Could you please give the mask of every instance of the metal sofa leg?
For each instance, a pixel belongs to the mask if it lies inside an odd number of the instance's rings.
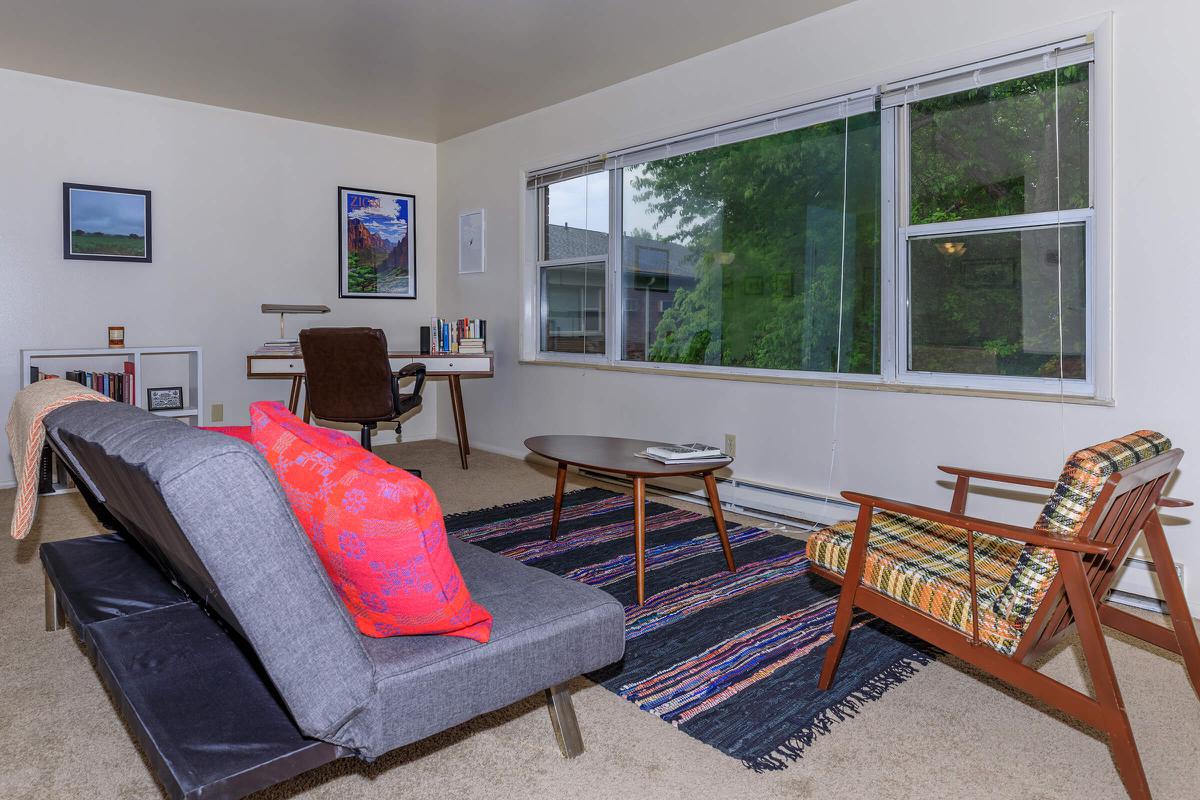
[[[554,733],[563,757],[569,759],[580,755],[584,749],[581,735],[569,690],[565,682],[546,689],[547,704]]]
[[[45,630],[50,631],[60,630],[66,626],[66,618],[56,590],[48,576],[44,574],[45,608]]]

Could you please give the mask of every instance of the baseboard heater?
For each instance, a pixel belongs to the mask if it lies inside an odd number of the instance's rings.
[[[722,506],[726,510],[805,529],[827,525],[854,518],[857,512],[857,505],[845,501],[799,490],[735,478],[722,478],[717,478]],[[707,499],[703,487],[695,488],[686,484],[695,484],[695,480],[668,478],[646,483],[648,492],[684,501],[707,505]],[[580,468],[580,473],[595,479],[630,486],[631,480]]]
[[[735,478],[718,478],[722,507],[728,511],[783,524],[803,531],[855,518],[858,506],[843,500],[803,491]],[[1113,587],[1111,601],[1155,612],[1166,612],[1153,561],[1129,556]],[[647,482],[647,492],[706,506],[707,500],[703,488],[689,488],[687,479],[667,479]],[[580,473],[595,479],[625,486],[632,485],[629,479],[580,468]],[[1175,568],[1182,582],[1184,575],[1183,565],[1176,563]]]
[[[1110,599],[1114,602],[1164,614],[1167,611],[1157,576],[1157,566],[1152,561],[1132,556],[1127,558],[1123,569],[1119,572],[1111,593]],[[1175,562],[1174,567],[1186,591],[1186,587],[1183,564]]]

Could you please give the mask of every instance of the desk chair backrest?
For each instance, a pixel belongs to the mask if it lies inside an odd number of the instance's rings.
[[[1117,545],[1110,557],[1093,557],[1084,562],[1097,603],[1102,602],[1119,568],[1162,493],[1164,486],[1184,453],[1173,449],[1170,440],[1158,432],[1143,430],[1077,451],[1069,458],[1034,527],[1044,533]],[[1027,546],[1021,556],[1006,589],[996,601],[995,611],[1024,633],[1020,655],[1063,632],[1073,622],[1060,580],[1058,561],[1051,549]]]
[[[334,421],[360,423],[392,420],[396,415],[393,376],[388,356],[387,342],[383,331],[366,327],[312,328],[300,331],[299,337],[305,368],[309,407],[318,418]]]

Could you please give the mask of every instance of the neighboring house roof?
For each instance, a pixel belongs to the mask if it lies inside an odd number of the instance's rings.
[[[647,238],[624,236],[623,241],[623,260],[625,265],[635,267],[640,273],[666,275],[671,277],[694,280],[696,276],[696,257],[692,250],[680,244]],[[580,258],[606,252],[608,247],[608,233],[581,228],[573,228],[566,225],[546,225],[549,238],[549,252],[556,258]]]

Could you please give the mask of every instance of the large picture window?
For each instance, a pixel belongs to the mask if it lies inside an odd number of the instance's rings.
[[[689,134],[530,175],[531,198],[536,206],[536,352],[546,359],[577,358],[633,367],[775,375],[960,388],[1096,396],[1097,365],[1106,357],[1108,308],[1097,304],[1106,273],[1098,272],[1094,207],[1093,45],[1082,38]]]
[[[624,168],[622,186],[622,341],[625,360],[812,372],[879,373],[879,269],[880,155],[879,114],[870,113]]]

